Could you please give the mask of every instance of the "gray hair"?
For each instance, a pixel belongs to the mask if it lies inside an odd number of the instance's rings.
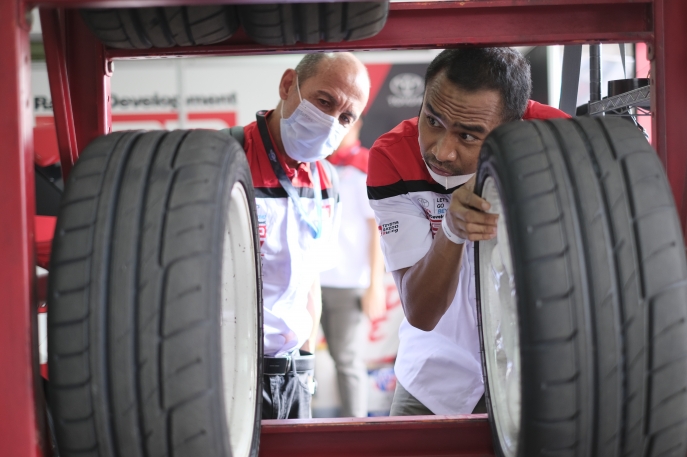
[[[317,52],[305,55],[298,64],[295,69],[298,76],[299,85],[308,79],[316,75],[318,70],[318,66],[320,62],[326,59],[332,59],[336,57],[334,53]]]

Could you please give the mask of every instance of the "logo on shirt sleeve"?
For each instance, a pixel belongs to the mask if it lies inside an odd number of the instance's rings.
[[[387,235],[393,233],[398,233],[399,229],[399,224],[398,220],[393,222],[387,223],[379,225],[378,228],[380,232],[381,236]]]

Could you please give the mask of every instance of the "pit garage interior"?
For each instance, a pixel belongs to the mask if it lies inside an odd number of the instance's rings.
[[[124,130],[223,129],[252,122],[256,110],[274,107],[279,76],[310,51],[352,51],[367,66],[372,85],[360,141],[367,147],[402,120],[416,116],[422,100],[423,78],[428,64],[442,49],[465,46],[512,46],[524,55],[532,65],[533,100],[559,108],[580,120],[581,137],[594,138],[591,118],[603,119],[608,146],[587,145],[602,195],[612,196],[614,169],[605,158],[617,159],[628,192],[629,222],[609,222],[615,244],[603,240],[592,245],[609,252],[619,277],[610,283],[627,283],[623,247],[613,235],[626,230],[634,236],[641,320],[645,326],[638,334],[639,348],[617,356],[627,373],[597,379],[613,379],[623,393],[592,379],[593,393],[570,417],[575,424],[571,442],[560,441],[559,419],[537,420],[531,414],[517,418],[516,445],[509,434],[507,396],[492,393],[491,401],[498,414],[388,417],[394,382],[393,365],[403,311],[391,274],[385,278],[387,316],[368,325],[368,418],[341,418],[333,365],[321,334],[315,358],[320,385],[312,404],[313,419],[263,420],[237,410],[249,408],[256,399],[224,405],[226,416],[217,433],[228,443],[212,447],[214,455],[255,456],[579,456],[592,455],[683,456],[687,449],[687,346],[666,347],[664,335],[687,343],[687,282],[684,246],[687,227],[687,3],[682,0],[497,0],[388,2],[382,29],[364,38],[296,39],[286,44],[260,43],[249,28],[236,22],[233,36],[211,43],[176,43],[118,47],[107,44],[107,35],[96,36],[84,10],[210,6],[259,7],[267,2],[160,0],[3,0],[0,4],[0,138],[4,138],[0,185],[2,224],[0,242],[0,456],[199,456],[168,420],[166,453],[144,444],[130,452],[117,422],[96,408],[80,418],[97,429],[95,444],[79,446],[91,436],[82,429],[54,427],[48,409],[54,404],[63,411],[82,411],[80,400],[65,395],[45,401],[49,347],[46,330],[50,306],[78,274],[61,266],[72,261],[61,249],[60,280],[54,278],[48,261],[57,215],[69,227],[66,210],[59,210],[64,184],[73,171],[90,180],[87,167],[74,167],[81,155],[98,138]],[[605,271],[591,260],[582,260],[580,269],[589,275],[589,300],[571,299],[574,306],[602,306],[593,287]],[[647,236],[639,214],[645,192],[657,206],[667,211]],[[559,135],[562,163],[575,170],[575,144],[562,125],[540,136]],[[519,399],[544,398],[554,415],[565,407],[536,389],[535,376],[523,377]],[[491,176],[502,176],[498,151],[481,165],[479,191],[488,196]],[[623,400],[615,408],[622,427],[599,413],[608,392]],[[112,217],[89,248],[93,253],[110,230],[128,230],[126,221]],[[593,237],[594,216],[579,210],[579,238]],[[255,300],[261,295],[235,279],[236,300]],[[92,391],[112,389],[96,372],[83,382]],[[619,312],[626,320],[631,312],[627,292],[616,292]],[[630,341],[635,318],[623,321],[619,332]],[[255,387],[237,380],[231,388],[255,393]],[[134,405],[134,417],[144,424],[148,413]],[[237,270],[255,259],[238,257],[232,261]],[[491,201],[508,206],[506,198],[498,190]],[[488,373],[498,373],[486,355],[482,361]],[[600,340],[604,323],[589,325]],[[631,369],[638,358],[645,362],[637,374]],[[248,370],[240,379],[254,380],[255,372]],[[591,372],[604,371],[601,357]],[[231,206],[244,202],[232,192]],[[492,339],[488,324],[481,338]],[[57,361],[63,372],[73,366]],[[276,6],[286,11],[294,1]],[[647,181],[659,183],[643,192]],[[602,354],[604,349],[592,348],[589,354]],[[483,341],[486,354],[495,349]],[[67,413],[65,423],[78,421]],[[526,217],[517,224],[531,227]],[[242,282],[254,284],[249,273]],[[106,173],[96,179],[108,182]]]

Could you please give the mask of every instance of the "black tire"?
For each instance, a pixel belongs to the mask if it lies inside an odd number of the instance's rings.
[[[241,23],[249,37],[258,43],[273,46],[285,46],[297,43],[316,44],[321,41],[328,42],[354,41],[374,36],[384,27],[388,13],[388,1],[375,2],[298,3],[241,5],[238,7]]]
[[[239,25],[236,8],[232,6],[214,5],[206,6],[105,9],[81,9],[82,17],[91,30],[105,45],[113,48],[132,49],[163,48],[177,46],[207,45],[223,41],[231,37]]]
[[[232,138],[216,131],[120,132],[100,137],[88,146],[70,174],[60,210],[53,246],[49,283],[48,343],[49,347],[50,400],[61,456],[136,457],[166,455],[195,457],[231,455],[224,407],[229,400],[224,398],[220,341],[223,236],[228,229],[229,195],[236,184],[242,186],[249,202],[257,305],[256,354],[262,355],[262,306],[259,246],[251,175],[243,150]],[[262,364],[256,360],[255,410],[251,456],[257,456],[261,413]]]
[[[516,285],[521,367],[521,413],[516,456],[578,456],[582,457],[685,456],[687,447],[687,263],[681,229],[670,188],[658,158],[637,128],[625,120],[614,118],[579,118],[575,119],[510,123],[495,130],[486,141],[481,153],[475,193],[482,195],[487,178],[492,177],[502,200]],[[486,357],[483,352],[488,407],[497,455],[505,455],[495,423]],[[486,283],[480,276],[480,251],[489,245],[478,242],[476,253],[477,284]],[[485,292],[478,287],[478,313],[482,318]],[[484,351],[484,330],[480,332]]]

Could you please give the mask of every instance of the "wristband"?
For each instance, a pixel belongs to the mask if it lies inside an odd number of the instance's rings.
[[[465,243],[467,240],[462,238],[454,233],[450,230],[447,224],[447,216],[446,214],[442,220],[442,225],[443,231],[445,235],[452,243],[460,245]]]

